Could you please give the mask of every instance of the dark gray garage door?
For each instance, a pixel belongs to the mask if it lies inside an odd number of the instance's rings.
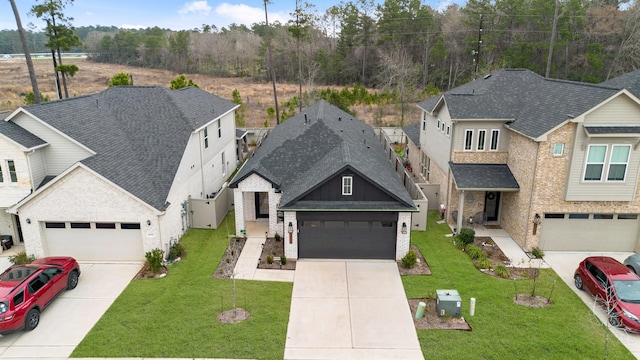
[[[389,213],[335,212],[323,213],[319,212],[305,213],[297,212],[299,231],[298,238],[299,258],[365,259],[395,259],[396,245],[397,213]]]

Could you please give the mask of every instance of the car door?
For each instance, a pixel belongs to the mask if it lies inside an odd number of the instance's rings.
[[[50,302],[55,294],[52,290],[52,283],[49,277],[41,272],[29,281],[27,287],[28,291],[34,300],[42,309],[46,307]]]
[[[67,284],[64,270],[60,267],[55,266],[51,266],[43,270],[43,274],[48,278],[48,282],[52,285],[50,290],[54,297],[66,288]]]
[[[605,299],[605,286],[607,279],[603,272],[599,269],[593,264],[587,261],[586,268],[588,271],[589,281],[586,281],[585,284],[589,292],[595,297],[599,299]]]

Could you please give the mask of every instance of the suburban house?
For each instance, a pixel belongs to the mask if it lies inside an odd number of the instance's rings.
[[[156,248],[167,251],[172,241],[176,241],[191,224],[193,213],[189,200],[213,198],[237,166],[234,103],[193,87],[175,90],[158,87],[112,87],[100,93],[22,107],[0,120],[0,231],[1,235],[11,235],[16,243],[23,242],[27,253],[37,256],[69,255],[85,261],[144,260],[146,252]]]
[[[528,70],[516,69],[503,69],[419,103],[422,114],[420,125],[420,172],[426,182],[439,185],[438,201],[446,206],[448,221],[454,229],[488,223],[502,227],[526,250],[538,247],[544,250],[607,251],[639,251],[640,221],[639,175],[640,167],[640,70],[597,85],[544,78]]]
[[[325,101],[320,101],[275,127],[233,178],[229,185],[234,191],[235,218],[237,235],[242,235],[250,222],[263,221],[268,222],[268,236],[282,235],[284,241],[285,255],[289,258],[334,258],[401,259],[409,249],[412,212],[417,212],[417,207],[395,171],[377,135],[371,127]]]

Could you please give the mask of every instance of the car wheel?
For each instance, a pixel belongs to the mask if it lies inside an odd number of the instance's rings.
[[[631,265],[627,265],[627,269],[628,267],[634,274],[638,274],[637,273],[636,269],[632,266]]]
[[[580,275],[578,274],[576,274],[574,278],[574,282],[576,287],[577,288],[581,290],[583,289],[583,281]]]
[[[34,329],[38,326],[39,323],[40,313],[36,308],[30,310],[27,314],[25,322],[25,331],[30,331]]]
[[[613,327],[619,328],[621,325],[620,319],[618,314],[616,311],[612,311],[610,315],[609,316],[609,324]]]
[[[72,270],[68,277],[67,285],[67,289],[70,290],[75,289],[78,283],[78,280],[79,276],[77,271],[76,270]]]

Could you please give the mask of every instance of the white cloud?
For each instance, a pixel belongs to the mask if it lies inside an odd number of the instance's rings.
[[[148,26],[138,25],[123,24],[119,26],[121,27],[119,28],[126,29],[136,29],[141,30],[139,29],[144,29],[148,28]]]
[[[264,8],[260,7],[251,7],[244,4],[239,4],[235,5],[226,3],[223,3],[215,8],[215,13],[225,18],[229,23],[233,23],[249,25],[256,23],[265,22],[265,17]],[[270,23],[277,21],[281,23],[286,23],[289,19],[289,15],[281,12],[272,12],[267,8],[269,20]]]
[[[88,16],[93,16],[94,15],[93,12],[89,11],[85,12],[85,15]]]
[[[204,15],[209,15],[212,8],[207,1],[195,1],[189,2],[184,4],[182,8],[178,12],[179,14],[198,13]]]
[[[445,0],[441,1],[437,4],[436,11],[442,13],[446,11],[449,6],[453,4],[454,3],[450,0]]]

